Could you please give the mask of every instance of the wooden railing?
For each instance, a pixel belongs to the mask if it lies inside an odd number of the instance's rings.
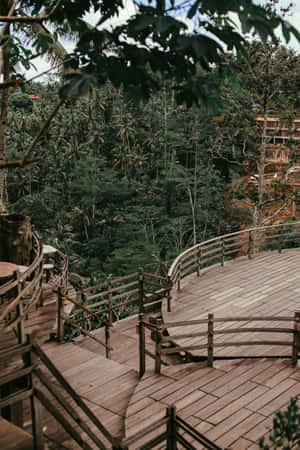
[[[213,363],[214,359],[220,360],[224,359],[271,358],[280,358],[291,359],[293,366],[297,366],[298,354],[300,350],[300,312],[295,312],[294,317],[234,317],[216,318],[213,314],[209,314],[207,319],[185,321],[164,323],[160,321],[156,324],[145,319],[143,315],[139,315],[139,333],[140,377],[142,377],[146,369],[146,355],[150,356],[155,362],[154,373],[161,373],[161,365],[165,363],[163,359],[164,355],[181,354],[185,354],[188,352],[203,350],[203,354],[197,354],[197,360],[207,361],[208,367],[213,367]],[[216,355],[214,351],[218,348],[239,347],[249,347],[252,346],[266,346],[270,347],[285,346],[290,347],[290,353],[277,355],[269,352],[265,355],[259,354],[259,356],[248,356],[244,351],[237,355]],[[269,340],[263,339],[260,335],[259,339],[251,339],[257,333],[281,333],[291,335],[291,340]],[[238,335],[242,335],[247,332],[248,340],[241,340],[223,341],[215,342],[215,338],[219,336]],[[154,350],[150,351],[146,348],[145,330],[150,330],[154,336],[155,346]],[[266,326],[265,322],[285,323],[289,321],[290,327]],[[224,324],[227,323],[235,323],[234,327],[216,329],[214,324]],[[165,335],[166,330],[174,329],[179,326],[182,331],[178,334]],[[177,342],[186,338],[195,340],[191,345],[181,345]],[[264,322],[263,326],[259,327],[250,325],[254,322],[260,321]],[[243,326],[237,326],[236,323],[244,322]],[[190,327],[194,330],[189,331]]]
[[[41,409],[41,405],[46,409],[80,447],[90,450],[94,448],[107,449],[107,445],[102,441],[106,440],[112,444],[112,449],[117,448],[114,443],[120,441],[121,437],[115,438],[103,425],[55,366],[31,336],[27,336],[26,343],[0,352],[0,363],[8,365],[12,359],[19,357],[19,364],[16,369],[16,361],[13,369],[0,378],[0,410],[4,416],[8,413],[8,420],[13,415],[16,420],[16,414],[11,414],[14,406],[18,404],[19,419],[17,425],[22,426],[22,408],[19,403],[29,398],[34,442],[34,449],[44,449],[43,427]],[[86,438],[82,437],[80,431],[85,433]],[[92,440],[92,445],[86,441]]]
[[[143,442],[142,446],[136,447],[145,450],[149,450],[156,447],[160,444],[165,443],[164,447],[168,450],[178,450],[178,444],[181,444],[180,448],[195,450],[199,449],[222,450],[222,448],[215,444],[177,415],[175,406],[171,406],[166,409],[166,416],[143,429],[134,435],[122,440],[122,444],[121,449],[126,449],[131,445],[136,443],[143,438],[147,439],[146,436],[152,434],[152,436],[147,442]]]
[[[0,287],[0,299],[2,306],[2,310],[0,316],[0,330],[4,330],[14,329],[16,332],[18,343],[24,343],[25,339],[24,322],[25,318],[29,316],[31,309],[43,305],[43,297],[42,286],[44,273],[43,272],[43,244],[37,233],[33,232],[33,260],[29,267],[24,272],[16,271],[14,274],[14,279],[9,281]],[[68,258],[58,250],[57,252],[59,259],[58,267],[55,268],[56,272],[54,277],[49,280],[49,284],[54,291],[60,287],[67,289],[68,279]]]
[[[195,273],[200,277],[201,270],[206,267],[211,265],[218,264],[224,265],[226,261],[238,256],[247,256],[250,260],[257,252],[268,250],[277,250],[280,252],[285,248],[300,246],[300,222],[295,222],[249,229],[225,235],[197,244],[181,253],[174,261],[169,270],[168,276],[174,287],[180,290],[182,279],[190,274]]]
[[[145,428],[129,438],[122,436],[113,436],[95,415],[49,358],[35,341],[34,336],[26,336],[26,343],[14,347],[8,350],[0,351],[0,365],[8,367],[12,360],[14,361],[11,371],[7,369],[5,374],[0,377],[0,409],[1,415],[9,420],[13,417],[14,423],[21,428],[23,419],[22,404],[23,400],[30,400],[30,417],[32,421],[32,426],[34,445],[34,450],[43,450],[48,431],[43,432],[43,414],[42,407],[59,423],[70,437],[82,448],[89,450],[96,448],[102,449],[127,450],[130,445],[151,434],[151,438],[141,447],[146,450],[153,448],[160,443],[166,442],[166,449],[176,450],[178,442],[185,448],[190,449],[205,448],[213,450],[223,450],[204,436],[177,415],[175,407],[168,407],[166,417]],[[157,433],[154,438],[152,432]]]
[[[64,338],[64,323],[74,328],[85,336],[87,336],[106,348],[106,357],[110,359],[110,353],[112,349],[110,339],[110,329],[114,321],[122,317],[123,312],[127,316],[139,313],[146,313],[160,310],[162,299],[166,298],[169,305],[170,303],[170,293],[171,285],[169,279],[153,274],[140,270],[133,274],[113,280],[109,279],[104,283],[87,288],[83,288],[76,293],[77,300],[70,298],[61,290],[59,295],[58,310],[58,327],[57,336],[61,342]],[[90,332],[91,330],[105,325],[105,343],[100,339]],[[63,313],[64,305],[67,301],[71,302],[75,307],[72,312],[72,318]]]
[[[0,327],[3,331],[14,328],[17,332],[18,343],[25,343],[24,319],[29,313],[33,306],[37,306],[42,303],[43,262],[42,245],[41,241],[37,234],[33,232],[33,252],[34,256],[32,264],[22,273],[16,270],[13,280],[8,282],[0,287],[0,297],[2,305],[2,311],[0,315]]]

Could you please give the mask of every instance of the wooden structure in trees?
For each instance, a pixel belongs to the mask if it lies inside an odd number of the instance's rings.
[[[300,118],[295,118],[294,120],[290,121],[286,119],[282,119],[277,115],[269,115],[266,120],[262,114],[259,114],[256,118],[256,125],[260,135],[263,137],[265,131],[266,149],[266,160],[271,163],[283,165],[288,164],[290,160],[290,150],[287,145],[289,140],[293,139],[295,141],[300,140]]]

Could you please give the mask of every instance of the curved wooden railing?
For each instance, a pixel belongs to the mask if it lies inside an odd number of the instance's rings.
[[[180,283],[183,278],[196,272],[199,277],[201,269],[211,265],[218,264],[224,265],[226,261],[238,256],[247,256],[250,260],[257,252],[268,250],[277,250],[281,252],[283,248],[296,247],[300,246],[300,222],[294,222],[248,229],[214,238],[195,245],[181,253],[174,261],[169,270],[168,275],[174,286],[177,285],[177,290],[180,290]]]
[[[33,236],[33,261],[29,267],[22,273],[20,271],[16,271],[13,280],[6,283],[0,287],[0,297],[4,308],[0,315],[0,327],[3,330],[13,329],[17,330],[17,336],[19,343],[25,343],[25,336],[23,318],[27,316],[32,307],[40,302],[42,298],[43,261],[42,244],[38,235],[34,231]]]
[[[14,278],[0,287],[0,298],[2,306],[2,310],[0,316],[0,330],[4,330],[14,329],[19,343],[25,343],[24,318],[28,316],[31,309],[35,306],[42,306],[43,302],[42,289],[43,277],[44,273],[43,268],[43,245],[41,240],[37,233],[33,231],[33,260],[29,267],[24,272],[16,271],[14,274]],[[60,261],[60,266],[57,271],[58,272],[51,281],[51,288],[54,290],[60,286],[67,287],[68,279],[68,258],[61,252],[57,251]]]

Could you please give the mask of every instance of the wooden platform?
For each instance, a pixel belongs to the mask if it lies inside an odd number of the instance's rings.
[[[169,367],[162,367],[162,375],[154,375],[151,366],[137,387],[128,407],[126,418],[126,436],[130,436],[165,415],[166,406],[175,404],[180,416],[223,448],[229,447],[238,450],[259,448],[258,441],[271,427],[274,413],[280,408],[285,408],[291,397],[300,395],[300,372],[298,367],[292,367],[290,360],[261,358],[256,360],[231,360],[214,362],[214,368],[208,368],[206,363],[192,363]],[[164,310],[164,322],[198,319],[205,317],[211,311],[216,317],[233,316],[246,316],[277,315],[292,316],[300,305],[300,274],[299,269],[300,251],[296,249],[284,251],[281,255],[276,252],[272,252],[258,255],[252,260],[243,257],[226,263],[225,267],[213,267],[204,271],[199,278],[195,275],[184,279],[171,313]],[[256,355],[265,353],[272,354],[274,348],[254,348],[250,347],[245,350]],[[232,351],[220,348],[219,354],[241,354],[241,348]],[[168,332],[184,333],[185,329],[176,327]],[[186,346],[195,343],[195,338],[185,340]],[[287,352],[287,348],[280,349],[276,348],[276,352]],[[131,448],[140,448],[142,440]],[[275,333],[269,338],[274,339]]]
[[[298,367],[292,367],[289,359],[271,359],[214,361],[214,368],[208,368],[205,363],[178,364],[178,357],[175,365],[162,367],[162,375],[154,375],[154,361],[147,356],[147,371],[140,381],[137,376],[138,362],[138,337],[136,333],[136,318],[129,318],[114,324],[112,335],[112,361],[104,359],[104,349],[88,338],[78,339],[71,343],[48,342],[43,344],[43,349],[109,431],[116,436],[123,433],[128,437],[165,415],[166,406],[176,404],[178,415],[223,448],[229,447],[235,450],[258,449],[258,440],[271,427],[274,411],[287,405],[291,397],[300,395],[300,372]],[[290,249],[280,254],[273,252],[258,255],[252,260],[243,257],[226,263],[225,267],[213,267],[203,271],[200,277],[193,275],[183,280],[181,290],[171,313],[164,312],[165,322],[202,318],[212,311],[216,317],[276,315],[292,316],[300,306],[300,273],[299,269],[300,249]],[[80,448],[44,410],[45,433],[53,444],[65,448]],[[274,351],[272,347],[268,349],[248,347],[247,351],[256,355]],[[130,450],[138,448],[145,442],[145,438],[129,446]],[[238,350],[226,349],[226,354],[234,355]],[[100,338],[103,329],[95,331]],[[275,351],[288,352],[286,347]],[[146,343],[151,344],[149,335]],[[165,443],[157,448],[165,448]],[[192,342],[187,338],[187,345]],[[221,348],[219,354],[225,351]]]
[[[295,311],[300,310],[300,274],[299,267],[300,253],[299,249],[284,250],[282,254],[275,252],[260,253],[250,260],[245,256],[226,263],[224,267],[214,266],[203,271],[199,277],[192,275],[181,281],[182,290],[178,292],[175,300],[172,304],[172,313],[164,309],[164,323],[171,322],[186,321],[207,318],[209,313],[213,313],[215,318],[230,317],[294,316]],[[247,355],[251,356],[269,354],[277,355],[291,353],[291,347],[258,348],[250,346],[246,348],[220,348],[216,350],[215,355]],[[215,330],[233,327],[259,327],[263,325],[271,327],[288,327],[293,328],[293,322],[278,322],[274,323],[250,322],[246,321],[240,323],[236,322],[215,325]],[[265,333],[255,334],[249,334],[243,333],[243,340],[286,340],[292,342],[292,335],[275,333],[270,336]],[[183,346],[188,346],[205,343],[208,338],[193,338],[181,339],[178,343]],[[220,337],[216,335],[214,339],[215,344],[240,339],[240,336],[229,335]],[[187,333],[187,327],[168,328],[169,333],[175,335]],[[196,325],[188,328],[188,333],[206,331],[207,325]],[[202,349],[191,353],[197,356],[206,353]]]

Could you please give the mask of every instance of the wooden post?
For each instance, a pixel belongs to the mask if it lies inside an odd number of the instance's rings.
[[[171,312],[171,295],[172,285],[172,281],[169,275],[168,274],[167,281],[168,286],[167,297],[167,308],[168,312]]]
[[[111,359],[111,355],[110,344],[111,344],[110,337],[110,328],[106,323],[105,325],[105,335],[106,353],[106,357],[107,359]]]
[[[112,450],[127,450],[128,447],[122,445],[122,437],[113,437],[112,440]]]
[[[177,448],[177,436],[176,415],[176,406],[172,406],[167,408],[167,416],[169,419],[167,425],[167,450],[176,450]]]
[[[62,295],[62,291],[61,287],[58,287],[58,306],[57,325],[57,340],[60,342],[62,342],[64,338],[64,320],[62,316],[64,307],[63,302]]]
[[[225,248],[225,246],[224,239],[222,239],[221,244],[221,265],[223,268],[224,264]]]
[[[214,320],[214,316],[211,312],[209,315],[208,313],[208,367],[213,367],[213,329],[214,325],[213,320]]]
[[[38,381],[34,377],[33,373],[31,373],[31,386],[33,389],[33,394],[30,398],[30,403],[32,419],[32,428],[34,443],[34,450],[43,450],[44,448],[42,425],[41,416],[41,406],[38,400],[35,396],[35,387]],[[30,366],[34,364],[37,360],[37,356],[36,356],[31,349],[27,354],[25,363]],[[27,344],[34,344],[34,335],[27,335]]]
[[[109,278],[107,281],[108,300],[109,317],[109,321],[111,324],[113,319],[112,314],[112,298],[111,285],[111,281]]]
[[[81,325],[84,330],[87,330],[87,315],[86,311],[82,310],[81,315],[82,313],[82,318]],[[87,299],[86,295],[83,290],[82,288],[81,291],[81,297],[82,303],[85,307],[86,305]]]
[[[180,289],[181,273],[181,261],[179,264],[178,274],[177,283],[177,291],[181,290]]]
[[[253,236],[252,231],[249,231],[248,246],[248,259],[252,259],[253,251]]]
[[[24,344],[26,339],[24,327],[23,308],[22,298],[21,298],[16,308],[16,314],[19,319],[20,317],[20,320],[17,326],[17,333],[18,343],[20,344]],[[14,273],[14,277],[17,281],[17,295],[19,295],[20,294],[22,290],[22,286],[20,278],[20,273],[21,272],[17,271]]]
[[[279,250],[278,250],[280,254],[282,251],[282,247],[283,239],[284,229],[282,226],[280,229],[280,237],[279,246]]]
[[[294,334],[293,339],[292,358],[292,365],[295,366],[297,365],[298,356],[298,352],[300,349],[300,311],[296,311],[294,315]]]
[[[198,248],[197,257],[197,274],[198,278],[200,276],[200,272],[201,258],[201,247]]]
[[[142,314],[139,314],[139,376],[140,378],[144,375],[146,366],[145,347],[145,326],[143,321],[144,319],[144,314],[140,313]]]
[[[161,329],[159,325],[163,322],[162,321],[161,319],[157,319],[156,323],[155,342],[155,357],[156,355],[155,362],[155,372],[156,374],[160,374],[161,370]]]
[[[139,267],[138,272],[139,291],[139,313],[142,314],[145,312],[144,309],[144,278],[143,269]]]

